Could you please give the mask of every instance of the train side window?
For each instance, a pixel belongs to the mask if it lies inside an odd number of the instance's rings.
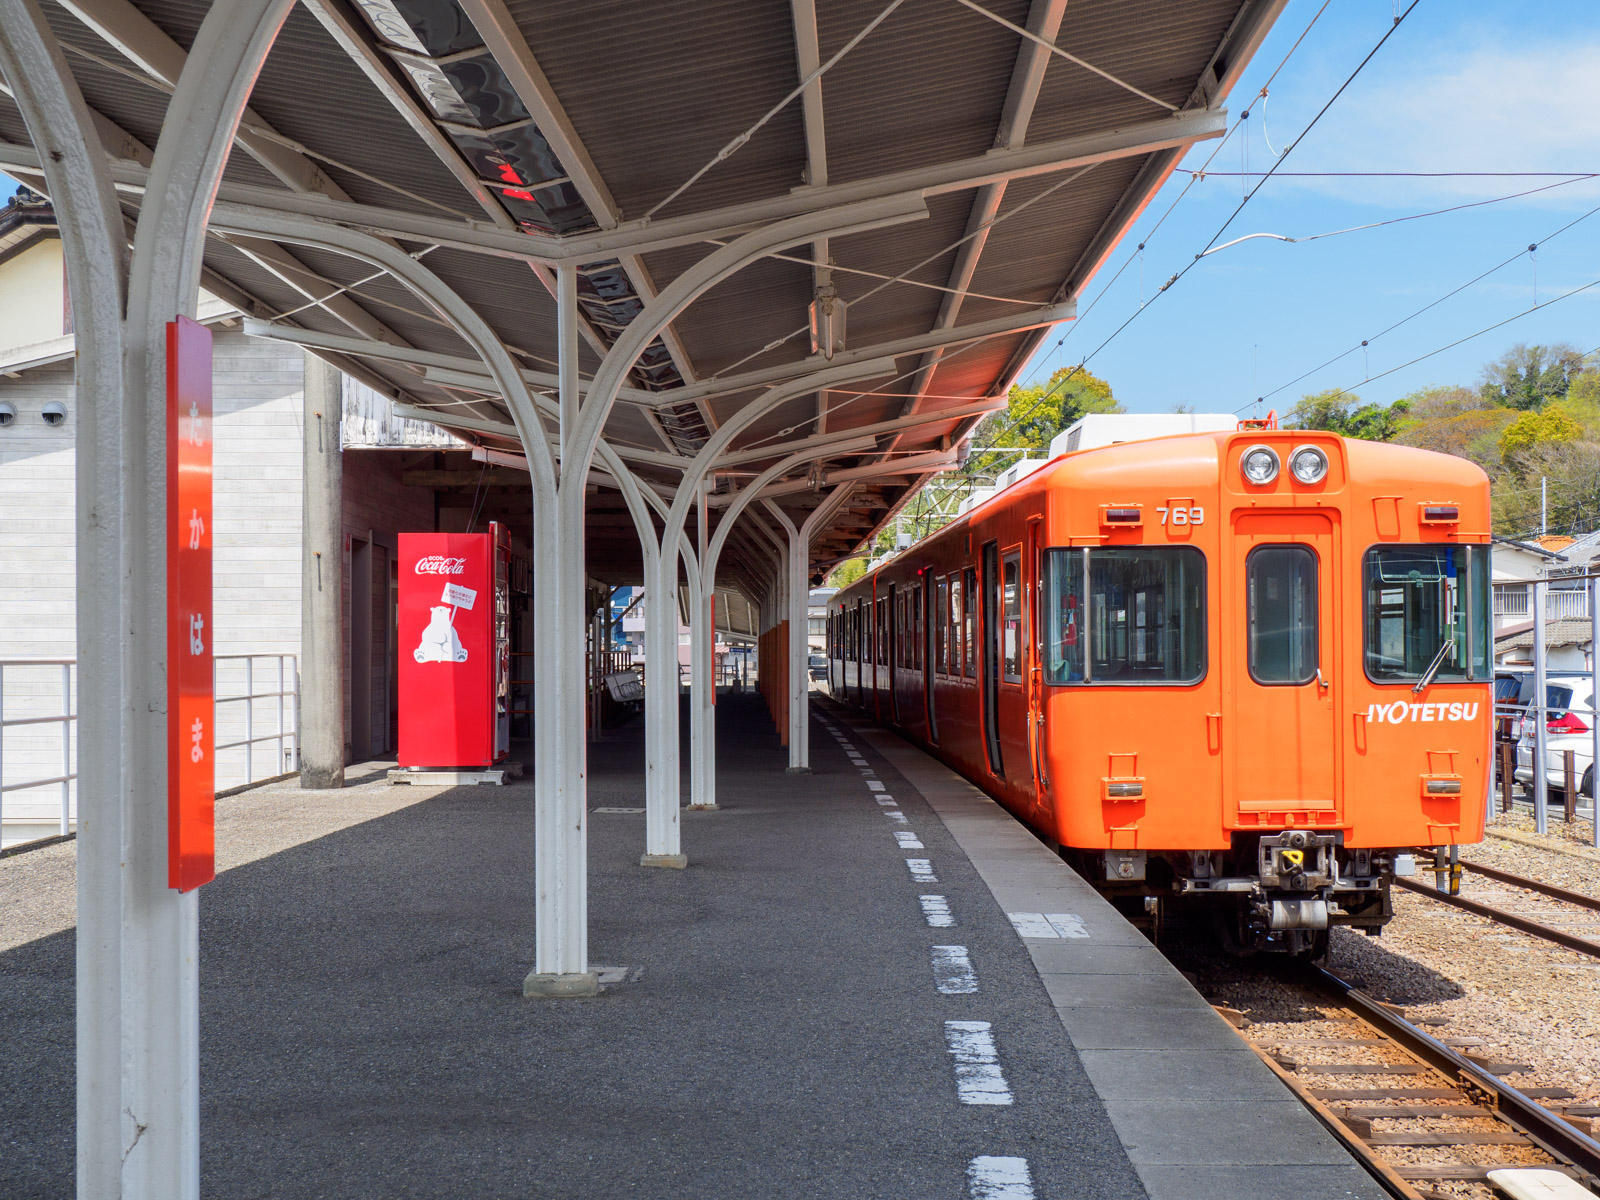
[[[876,633],[877,639],[876,661],[878,665],[886,666],[888,662],[889,632],[888,607],[887,598],[880,598],[877,602],[877,614],[878,624]]]
[[[1317,677],[1319,666],[1319,626],[1317,557],[1310,548],[1299,545],[1264,545],[1251,550],[1246,562],[1248,668],[1253,679],[1263,685],[1304,685]]]
[[[949,673],[954,676],[961,675],[965,641],[965,615],[966,607],[971,602],[963,587],[963,582],[959,572],[953,572],[950,577],[950,640]]]
[[[977,657],[976,634],[977,596],[976,573],[975,568],[966,568],[963,573],[964,587],[964,595],[967,599],[963,617],[964,673],[958,663],[952,665],[952,673],[963,673],[969,678],[975,678]]]
[[[949,656],[950,636],[950,593],[949,580],[945,577],[940,577],[936,583],[936,600],[934,617],[936,622],[935,643],[935,671],[939,674],[947,673],[950,660]]]
[[[1002,558],[1001,619],[1003,677],[1008,682],[1021,683],[1022,657],[1021,626],[1021,574],[1020,551],[1010,551]]]
[[[919,584],[912,589],[910,605],[912,610],[911,622],[912,626],[912,642],[911,653],[913,669],[920,671],[924,669],[924,624],[923,585]]]
[[[1434,544],[1388,545],[1369,548],[1363,560],[1364,602],[1364,667],[1374,683],[1414,683],[1426,677],[1442,680],[1486,680],[1493,677],[1491,664],[1489,546]]]
[[[1205,558],[1193,547],[1131,547],[1109,549],[1049,550],[1046,571],[1046,680],[1047,684],[1184,685],[1199,682],[1206,674]]]

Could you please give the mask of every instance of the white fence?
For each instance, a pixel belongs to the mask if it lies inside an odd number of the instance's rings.
[[[77,669],[73,659],[0,659],[0,845],[7,846],[72,832],[77,824]],[[296,655],[227,655],[213,660],[218,744],[215,765],[217,790],[226,790],[298,770],[298,664]]]
[[[1532,607],[1532,585],[1517,586],[1499,585],[1494,590],[1494,614],[1496,618],[1519,619],[1531,619]],[[1548,592],[1546,620],[1586,619],[1589,615],[1588,593],[1583,590],[1567,589],[1553,589]]]

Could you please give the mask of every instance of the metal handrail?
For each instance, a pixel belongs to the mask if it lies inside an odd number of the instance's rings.
[[[73,765],[78,714],[73,710],[75,658],[18,658],[0,660],[0,799],[7,793],[57,785],[61,787],[60,836],[70,834],[75,817],[73,799],[77,775]],[[260,743],[277,742],[277,769],[266,778],[297,769],[299,750],[298,656],[293,654],[242,654],[215,656],[214,671],[222,664],[244,662],[245,694],[215,697],[214,705],[245,704],[245,737],[216,745],[214,753],[243,748],[245,752],[245,784],[257,782],[253,748]],[[9,783],[5,781],[5,730],[51,724],[61,725],[61,774]],[[45,716],[5,718],[5,672],[8,667],[14,670],[60,667],[60,712]],[[277,701],[276,729],[258,735],[255,731],[255,701]],[[256,662],[268,661],[276,664],[276,690],[255,691]],[[0,805],[0,831],[4,825],[4,809]]]
[[[3,837],[3,798],[5,793],[55,785],[61,788],[59,830],[61,837],[69,834],[72,820],[72,790],[76,775],[72,768],[74,730],[77,716],[72,709],[74,659],[19,659],[0,661],[0,837]],[[4,781],[4,729],[58,723],[61,727],[61,775],[6,785]],[[15,667],[60,667],[60,713],[44,717],[4,719],[5,693],[4,672],[7,665]]]

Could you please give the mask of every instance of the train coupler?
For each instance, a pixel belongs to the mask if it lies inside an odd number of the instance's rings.
[[[1338,878],[1336,852],[1342,841],[1342,832],[1319,832],[1303,830],[1286,830],[1278,834],[1261,836],[1258,845],[1258,862],[1259,878],[1264,889],[1278,889],[1295,892],[1313,891],[1334,884]]]

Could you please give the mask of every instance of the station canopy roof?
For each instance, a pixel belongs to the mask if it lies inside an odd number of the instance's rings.
[[[853,487],[811,545],[817,572],[861,544],[921,483],[948,464],[984,410],[994,407],[1189,147],[1224,130],[1221,104],[1286,0],[540,0],[304,0],[293,8],[256,84],[236,140],[206,246],[204,287],[249,314],[248,330],[304,343],[403,405],[432,410],[501,465],[515,465],[519,442],[484,367],[449,323],[391,277],[348,255],[238,231],[228,211],[290,211],[384,234],[454,289],[514,353],[531,382],[549,392],[556,381],[553,247],[587,249],[578,275],[584,375],[649,300],[721,243],[773,219],[858,200],[920,194],[926,217],[791,246],[753,263],[694,302],[643,352],[605,426],[605,438],[642,480],[667,487],[716,428],[770,387],[827,366],[892,357],[893,370],[797,398],[749,426],[719,463],[720,496],[797,449],[821,452],[772,485],[773,497],[798,519],[836,482]],[[132,213],[172,88],[208,6],[200,0],[40,0],[97,122]],[[622,579],[639,555],[626,520],[597,519],[589,530],[590,569]],[[0,136],[13,145],[1,161],[25,179],[27,129],[0,88]],[[601,481],[591,511],[623,512]],[[740,556],[724,553],[723,570],[737,584]]]

